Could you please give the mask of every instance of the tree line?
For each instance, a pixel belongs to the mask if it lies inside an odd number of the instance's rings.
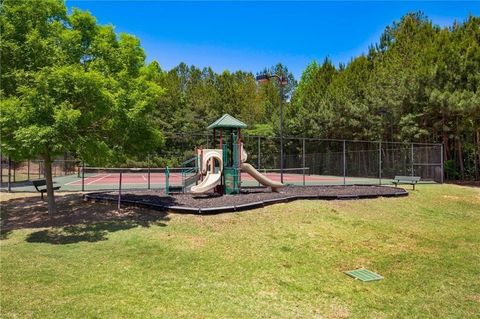
[[[352,59],[348,64],[336,67],[326,58],[323,63],[311,62],[304,71],[292,98],[288,126],[290,134],[334,138],[428,142],[443,143],[445,167],[448,179],[479,179],[480,169],[480,17],[470,16],[465,22],[456,22],[452,26],[443,28],[435,25],[421,13],[411,13],[386,28],[377,44],[370,46],[368,53]]]
[[[448,179],[480,179],[480,18],[471,16],[464,21],[442,28],[434,24],[422,13],[409,13],[385,29],[378,42],[370,47],[367,53],[351,59],[349,63],[336,66],[327,57],[320,63],[313,61],[306,68],[297,82],[286,66],[280,64],[260,71],[255,74],[244,71],[216,73],[210,68],[200,69],[183,63],[169,71],[157,70],[163,76],[159,84],[167,90],[158,103],[157,116],[163,129],[168,131],[201,132],[210,123],[224,113],[229,113],[243,120],[251,127],[247,132],[255,135],[278,136],[280,101],[280,91],[277,82],[259,85],[255,83],[255,75],[265,73],[285,75],[289,80],[283,98],[286,104],[285,125],[285,135],[296,137],[312,137],[330,139],[374,140],[410,142],[443,143],[445,167]]]
[[[190,134],[204,131],[207,125],[224,113],[229,113],[247,123],[251,135],[278,136],[281,98],[285,103],[285,136],[303,137],[431,142],[443,142],[447,176],[453,179],[480,178],[480,19],[474,16],[445,28],[435,25],[421,13],[410,13],[388,26],[377,43],[369,48],[368,53],[352,58],[350,62],[336,66],[327,58],[320,63],[313,61],[307,66],[298,82],[285,65],[279,64],[256,72],[236,71],[214,72],[210,67],[200,68],[182,63],[170,70],[163,70],[159,62],[146,63],[146,55],[135,35],[116,34],[112,25],[100,25],[90,13],[75,9],[69,14],[63,0],[46,0],[33,3],[28,0],[2,0],[0,7],[1,152],[17,160],[40,157],[45,160],[47,188],[52,189],[51,162],[54,157],[69,152],[92,165],[117,165],[128,160],[135,161],[139,154],[154,153],[160,154],[172,145],[165,145],[165,132]],[[279,84],[274,81],[260,85],[255,80],[255,75],[264,73],[284,75],[289,79],[281,97]],[[54,208],[53,191],[49,191],[49,207]]]

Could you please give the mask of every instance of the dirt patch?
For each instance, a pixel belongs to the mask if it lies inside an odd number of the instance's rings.
[[[478,181],[448,181],[445,183],[451,184],[463,186],[480,187],[480,180]]]
[[[83,224],[91,224],[99,222],[120,221],[128,221],[136,225],[147,225],[152,222],[164,221],[167,220],[166,214],[161,212],[140,208],[127,207],[118,211],[115,204],[107,203],[96,203],[84,201],[82,193],[61,195],[56,197],[57,211],[56,215],[49,215],[47,210],[46,203],[37,196],[33,196],[7,199],[1,202],[1,228],[2,234],[16,229],[31,228],[62,227]]]
[[[473,295],[472,297],[471,295],[471,300],[475,301],[479,303],[480,303],[480,295]]]
[[[183,250],[192,250],[201,249],[207,246],[208,240],[204,237],[196,235],[185,235],[179,238],[181,238],[181,244],[179,248]]]
[[[39,193],[23,192],[14,192],[10,193],[6,192],[0,192],[0,202],[5,202],[9,200],[14,199],[29,197],[37,197],[38,199],[40,198],[40,194]]]
[[[348,307],[346,305],[339,302],[334,301],[330,306],[329,312],[328,313],[327,318],[338,319],[344,319],[350,317],[350,311]]]

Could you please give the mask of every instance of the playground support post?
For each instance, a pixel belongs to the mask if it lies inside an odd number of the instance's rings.
[[[382,143],[383,142],[379,141],[379,185],[383,184],[382,183]]]
[[[305,138],[303,138],[302,141],[302,163],[303,179],[303,186],[305,186],[305,156],[306,152],[305,147]]]
[[[343,141],[343,184],[345,187],[346,183],[346,143],[344,139]]]

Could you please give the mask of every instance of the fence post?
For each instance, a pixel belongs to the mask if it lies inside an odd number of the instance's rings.
[[[165,175],[165,191],[166,195],[169,195],[170,191],[169,193],[169,186],[170,186],[169,182],[169,178],[170,174],[169,168],[167,165],[164,171]]]
[[[411,145],[411,176],[414,176],[414,147],[412,142]]]
[[[346,142],[347,141],[343,140],[343,184],[345,187],[346,183]]]
[[[382,144],[380,140],[379,143],[379,185],[382,185]]]
[[[444,150],[444,146],[443,143],[439,146],[441,146],[440,152],[441,151],[440,157],[441,161],[441,182],[443,185],[444,181],[444,157],[443,159],[444,153],[443,154]]]
[[[84,182],[85,178],[84,174],[85,176],[84,167],[85,169],[85,164],[83,160],[82,163],[82,170],[81,183],[82,191],[86,190],[85,189],[85,184]]]
[[[305,159],[306,155],[305,142],[305,138],[303,138],[302,141],[302,159],[303,175],[303,186],[305,186]]]
[[[148,173],[147,177],[148,189],[150,189],[151,177],[150,160],[150,156],[151,155],[147,154],[147,159]]]
[[[258,143],[257,143],[258,145],[257,154],[258,152],[257,157],[257,169],[260,169],[261,160],[260,159],[261,153],[260,149],[261,145],[261,141],[259,136],[258,138]]]
[[[30,161],[28,158],[27,165],[27,179],[29,182],[30,178]]]
[[[119,183],[118,198],[118,202],[117,209],[120,210],[121,206],[121,197],[122,181],[122,173],[120,170]]]
[[[11,192],[11,158],[9,155],[8,162],[8,192]]]
[[[63,172],[65,177],[67,174],[67,169],[68,171],[67,164],[67,154],[65,153],[64,152],[63,168]]]
[[[0,185],[3,185],[3,157],[0,149]]]

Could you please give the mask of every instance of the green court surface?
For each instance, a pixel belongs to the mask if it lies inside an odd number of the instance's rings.
[[[96,175],[85,177],[82,189],[82,179],[76,174],[54,177],[54,182],[55,186],[61,186],[60,191],[89,191],[118,190],[119,186],[119,175]],[[392,185],[392,179],[387,179],[352,177],[343,178],[338,176],[316,175],[308,175],[304,176],[300,174],[284,174],[284,183],[288,185],[304,186],[329,185],[352,185],[356,184],[379,185]],[[148,189],[148,176],[141,174],[137,176],[127,175],[122,178],[122,189]],[[11,183],[11,192],[36,192],[34,186],[28,181],[17,183]],[[165,178],[163,174],[152,175],[150,182],[150,189],[165,189]],[[258,182],[249,176],[242,174],[242,187],[252,187],[261,186]],[[169,180],[171,185],[181,185],[181,178],[178,174]],[[269,177],[274,180],[280,180],[280,174],[270,174]],[[3,192],[9,190],[5,182],[0,189]],[[433,183],[428,180],[419,183]]]

